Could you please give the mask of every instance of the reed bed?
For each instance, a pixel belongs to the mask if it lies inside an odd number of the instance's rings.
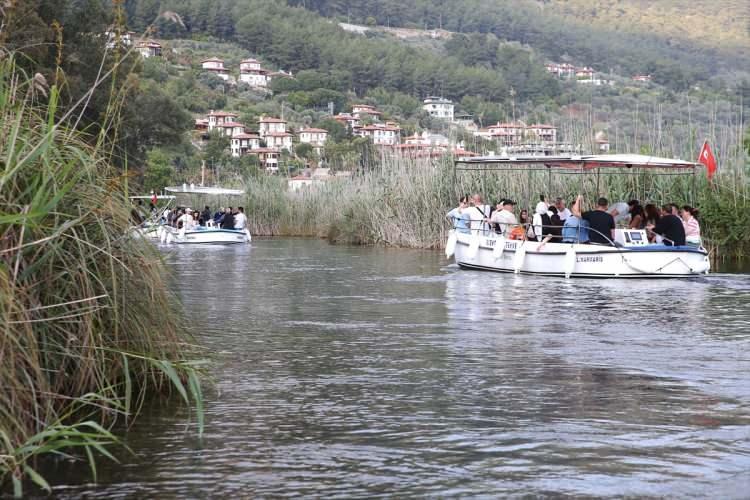
[[[707,181],[703,172],[685,176],[667,176],[644,172],[629,175],[601,173],[599,181],[594,173],[586,176],[532,171],[508,172],[454,172],[453,158],[431,159],[396,158],[384,155],[351,176],[332,180],[298,192],[288,192],[286,178],[262,177],[248,181],[246,209],[252,234],[324,237],[334,241],[358,244],[376,244],[416,248],[442,248],[449,226],[444,214],[455,205],[460,195],[478,193],[491,205],[505,197],[512,198],[531,213],[541,193],[552,199],[561,196],[569,202],[580,192],[589,204],[601,194],[612,202],[637,198],[642,202],[691,204],[700,207],[705,241],[716,256],[739,257],[748,255],[747,233],[750,228],[750,192],[747,163],[726,164],[712,182]]]
[[[56,118],[58,89],[41,87],[34,78],[28,78],[15,68],[12,58],[0,59],[0,159],[0,361],[0,483],[11,484],[15,495],[22,495],[24,478],[46,489],[50,488],[35,468],[35,458],[47,454],[69,454],[77,448],[87,457],[94,473],[96,456],[110,456],[105,446],[118,441],[108,430],[116,420],[129,422],[138,412],[150,392],[175,389],[185,400],[193,399],[200,409],[201,397],[195,362],[188,361],[194,351],[181,323],[175,299],[168,289],[164,264],[155,249],[129,232],[130,203],[126,195],[126,179],[112,169],[102,140],[86,137]]]

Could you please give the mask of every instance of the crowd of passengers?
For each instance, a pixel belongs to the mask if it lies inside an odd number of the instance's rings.
[[[201,228],[215,228],[239,230],[245,230],[247,223],[247,218],[242,207],[221,207],[213,214],[209,206],[205,206],[203,211],[192,210],[190,207],[183,208],[179,207],[172,211],[166,211],[163,215],[163,222],[168,225],[181,229],[184,227],[188,230],[195,230]]]
[[[698,210],[688,205],[680,207],[674,203],[664,204],[658,209],[655,204],[650,203],[643,206],[635,199],[610,205],[606,198],[600,196],[593,210],[583,211],[583,198],[581,194],[567,207],[564,198],[556,198],[555,203],[548,203],[545,196],[541,195],[531,218],[527,209],[521,209],[516,218],[516,203],[510,199],[502,199],[493,206],[484,203],[481,195],[463,196],[459,201],[459,205],[446,214],[458,232],[496,232],[510,239],[528,239],[542,242],[585,243],[590,244],[613,245],[616,227],[646,230],[650,243],[659,243],[669,246],[700,246],[700,228],[698,220]]]

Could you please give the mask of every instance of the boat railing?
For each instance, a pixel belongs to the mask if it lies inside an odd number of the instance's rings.
[[[599,245],[615,247],[619,246],[611,237],[589,226],[585,227],[585,231],[581,225],[575,226],[575,237],[572,242],[569,234],[566,239],[569,241],[564,241],[562,233],[564,226],[558,225],[549,225],[529,223],[503,224],[509,226],[503,231],[490,227],[488,223],[479,221],[471,221],[470,225],[473,223],[481,222],[482,227],[476,228],[458,227],[458,219],[451,224],[453,230],[467,234],[475,234],[481,236],[493,236],[501,234],[512,240],[522,241],[531,240],[528,236],[529,227],[532,227],[536,233],[537,228],[547,229],[560,230],[560,234],[543,234],[544,238],[551,242],[567,243],[572,244],[590,243],[589,240],[581,241],[581,234],[585,232],[589,234],[593,232],[599,235],[607,241],[607,243]],[[516,233],[517,237],[513,237],[512,228],[520,228],[523,230]]]

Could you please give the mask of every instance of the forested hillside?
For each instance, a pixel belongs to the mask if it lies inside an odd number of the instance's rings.
[[[492,33],[501,39],[517,41],[535,48],[547,57],[556,60],[572,59],[575,63],[592,66],[599,71],[626,75],[650,73],[661,82],[677,90],[686,89],[695,80],[708,80],[717,75],[735,75],[739,69],[745,76],[750,66],[750,56],[747,51],[748,43],[727,46],[713,42],[712,34],[728,28],[718,20],[728,17],[740,19],[730,25],[733,40],[740,42],[742,19],[747,19],[747,4],[743,7],[733,0],[699,3],[706,8],[676,8],[677,2],[647,2],[655,6],[644,12],[639,0],[620,1],[610,16],[600,5],[608,2],[533,0],[495,1],[479,0],[416,0],[408,3],[395,0],[372,1],[310,0],[289,0],[290,4],[303,6],[327,16],[358,23],[427,28],[439,28],[464,33]],[[626,19],[616,23],[612,20],[621,10]],[[652,12],[661,12],[661,17],[653,18]],[[667,30],[659,29],[660,24],[666,26]],[[660,10],[663,3],[668,9]],[[695,17],[685,17],[688,12]]]

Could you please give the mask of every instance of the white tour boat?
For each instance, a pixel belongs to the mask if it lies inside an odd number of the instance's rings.
[[[157,231],[158,238],[162,243],[171,244],[249,244],[252,238],[248,229],[228,229],[212,226],[197,226],[193,228],[177,228],[166,225],[160,225]],[[226,196],[235,196],[244,194],[244,190],[188,185],[184,184],[180,187],[169,187],[165,188],[167,192],[197,195]]]
[[[607,245],[556,242],[552,240],[545,243],[527,239],[513,240],[486,229],[460,230],[450,230],[445,252],[448,257],[454,256],[456,263],[462,268],[503,272],[572,277],[653,278],[686,277],[707,274],[710,269],[709,254],[703,247],[685,246],[671,246],[650,243],[645,230],[616,229],[614,240]],[[637,155],[592,155],[590,156],[507,158],[495,157],[480,157],[456,160],[457,168],[464,170],[517,170],[525,167],[549,169],[557,168],[576,169],[581,173],[601,168],[632,169],[656,168],[676,173],[694,170],[698,164],[683,161]]]
[[[140,200],[145,200],[151,203],[155,202],[156,212],[151,214],[139,225],[132,227],[132,233],[137,237],[155,240],[160,239],[159,230],[162,224],[161,220],[163,215],[166,210],[170,209],[176,197],[172,195],[153,195],[132,196],[128,198],[133,201]],[[165,200],[166,204],[159,204]]]

